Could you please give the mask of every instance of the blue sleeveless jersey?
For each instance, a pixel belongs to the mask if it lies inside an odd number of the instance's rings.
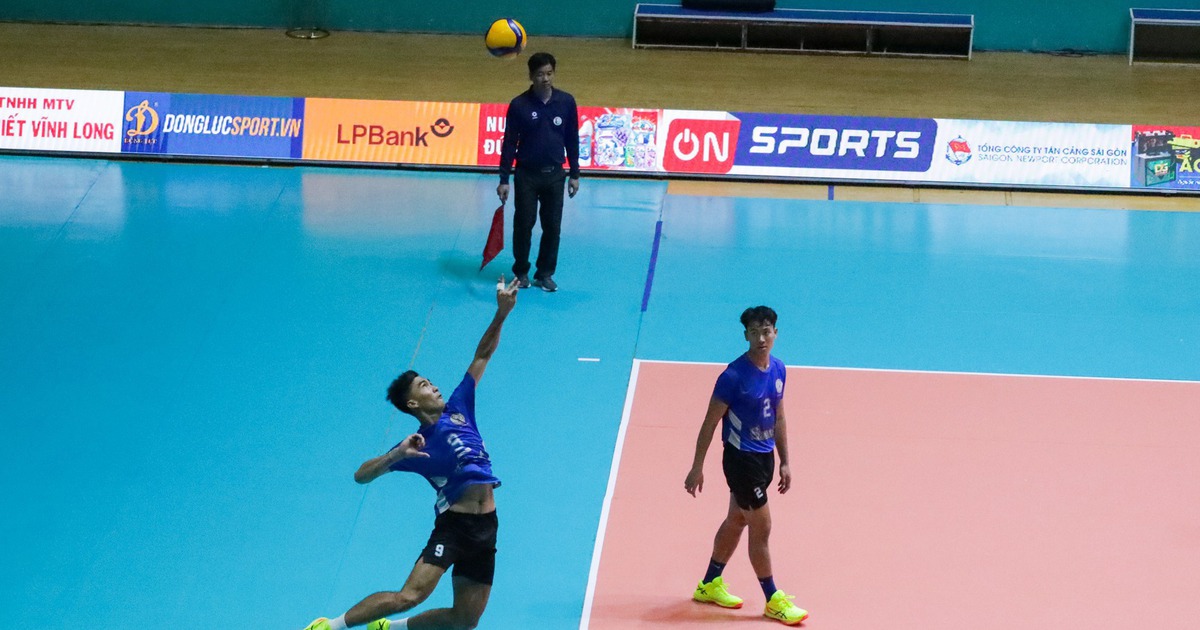
[[[468,486],[476,484],[489,484],[496,488],[502,484],[493,474],[490,459],[476,424],[475,411],[475,380],[468,372],[451,395],[441,416],[435,424],[421,427],[418,431],[425,439],[424,453],[429,454],[428,458],[420,457],[408,458],[392,464],[390,470],[412,472],[422,475],[437,492],[435,510],[440,515],[459,499]]]
[[[786,376],[785,364],[772,356],[766,371],[761,370],[745,354],[729,364],[715,384],[713,396],[730,406],[722,420],[722,440],[738,450],[766,453],[775,449],[774,435],[776,411],[783,398]]]

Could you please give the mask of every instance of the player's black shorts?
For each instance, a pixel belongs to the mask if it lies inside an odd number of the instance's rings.
[[[420,557],[426,563],[446,569],[453,565],[453,577],[461,576],[483,584],[492,585],[494,576],[498,520],[495,512],[484,514],[470,514],[448,511],[437,516],[432,533]]]
[[[751,510],[760,508],[767,503],[767,491],[773,479],[775,466],[774,451],[763,453],[743,451],[725,443],[722,464],[727,483],[737,505],[744,510]]]

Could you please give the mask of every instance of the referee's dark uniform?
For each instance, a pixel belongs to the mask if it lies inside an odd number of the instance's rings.
[[[566,176],[562,165],[565,153],[569,166],[571,178],[579,178],[579,155],[578,111],[574,97],[565,91],[552,89],[550,101],[543,103],[532,88],[514,98],[509,105],[499,167],[500,183],[508,185],[510,174],[515,174],[513,235],[514,275],[523,276],[529,273],[532,229],[540,215],[542,232],[536,264],[535,279],[549,278],[556,271]]]

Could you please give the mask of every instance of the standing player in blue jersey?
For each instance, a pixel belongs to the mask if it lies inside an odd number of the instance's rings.
[[[505,286],[502,277],[497,287],[497,312],[479,343],[467,373],[446,402],[437,387],[411,369],[403,373],[388,388],[387,399],[401,411],[417,418],[420,428],[383,455],[364,462],[354,476],[363,485],[391,471],[406,471],[423,475],[437,493],[435,508],[437,515],[432,533],[401,591],[374,593],[336,619],[318,618],[305,630],[340,630],[365,624],[372,630],[474,629],[486,607],[493,580],[498,525],[493,490],[501,482],[494,474],[475,419],[475,388],[499,342],[502,325],[515,305],[518,281]],[[409,610],[426,600],[449,567],[453,566],[454,607],[429,610],[410,618],[392,621],[384,617]]]
[[[698,436],[693,464],[685,480],[685,490],[694,496],[703,489],[703,463],[719,420],[722,424],[723,457],[722,466],[731,493],[727,515],[716,532],[709,568],[693,594],[694,600],[729,608],[740,608],[744,600],[729,593],[722,577],[723,570],[735,551],[744,529],[749,528],[749,557],[766,599],[764,616],[792,625],[800,624],[809,613],[794,605],[791,597],[775,587],[768,542],[771,524],[767,493],[774,476],[776,450],[780,456],[778,492],[786,493],[791,484],[783,400],[786,377],[785,365],[771,354],[776,338],[777,313],[767,305],[746,309],[740,318],[749,347],[747,352],[729,364],[718,379]]]

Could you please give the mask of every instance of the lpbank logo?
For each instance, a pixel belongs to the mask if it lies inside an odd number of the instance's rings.
[[[676,119],[670,123],[666,139],[666,146],[663,157],[663,168],[669,172],[692,173],[711,173],[724,174],[730,171],[734,162],[740,126],[739,120],[712,120]]]
[[[429,146],[428,135],[432,134],[437,138],[446,138],[454,132],[454,125],[445,117],[438,119],[425,130],[419,125],[413,127],[411,131],[407,129],[393,128],[376,124],[350,124],[345,131],[342,124],[337,124],[337,144],[362,144],[371,145],[425,147]]]

